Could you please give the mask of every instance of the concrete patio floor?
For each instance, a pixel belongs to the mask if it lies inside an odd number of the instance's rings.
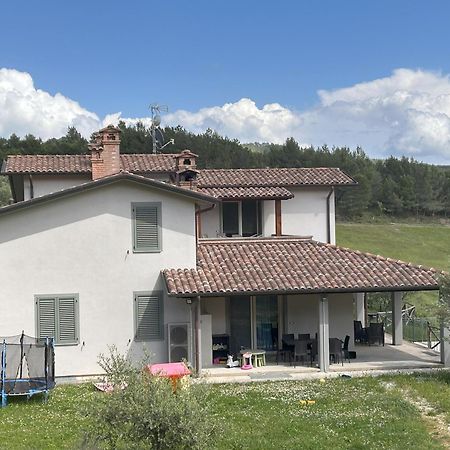
[[[243,371],[239,367],[230,369],[223,366],[218,366],[202,369],[202,381],[209,383],[247,382],[269,380],[288,380],[342,376],[344,373],[352,376],[376,374],[385,372],[442,369],[444,365],[440,364],[440,354],[416,344],[405,342],[400,346],[394,346],[390,344],[383,346],[356,345],[356,351],[357,357],[349,363],[346,360],[343,364],[331,364],[328,374],[321,373],[316,365],[297,365],[296,367],[285,364],[276,365],[275,363],[270,363],[265,366]]]

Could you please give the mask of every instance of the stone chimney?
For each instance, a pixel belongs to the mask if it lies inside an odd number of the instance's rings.
[[[94,180],[115,174],[120,172],[120,129],[111,125],[108,126],[98,131],[93,137],[93,139],[89,145],[91,165],[92,165],[92,179]]]

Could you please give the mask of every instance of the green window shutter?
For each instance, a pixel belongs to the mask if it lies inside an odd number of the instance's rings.
[[[78,344],[79,340],[78,329],[78,295],[59,296],[36,296],[36,321],[37,335],[39,339],[44,339],[48,337],[53,337],[56,345],[69,345]]]
[[[156,252],[161,250],[161,209],[159,203],[142,203],[133,205],[134,231],[134,251],[149,252]]]
[[[136,340],[141,341],[146,341],[159,340],[163,339],[163,311],[162,294],[156,295],[153,293],[147,294],[141,293],[139,294],[135,294],[135,332]]]
[[[39,339],[44,339],[48,337],[56,338],[56,298],[45,297],[41,297],[36,300],[37,314],[37,334]]]
[[[58,344],[69,344],[78,343],[77,322],[77,299],[74,297],[58,297],[58,329],[59,333],[58,340]]]

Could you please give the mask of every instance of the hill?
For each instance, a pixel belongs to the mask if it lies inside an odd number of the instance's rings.
[[[349,248],[393,258],[442,270],[450,271],[450,227],[441,225],[415,225],[394,223],[382,224],[369,224],[337,223],[337,244]],[[437,293],[433,292],[407,293],[406,301],[415,305],[419,316],[429,316],[433,314],[432,307],[437,302]],[[376,304],[372,303],[372,309],[378,309]],[[384,306],[381,300],[379,304],[380,309]]]

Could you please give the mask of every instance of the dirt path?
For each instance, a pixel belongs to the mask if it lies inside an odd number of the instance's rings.
[[[445,414],[437,412],[436,408],[425,399],[425,398],[418,396],[409,389],[397,386],[394,382],[388,382],[387,383],[383,383],[386,389],[398,389],[402,394],[404,399],[417,408],[430,434],[434,438],[446,449],[450,449],[450,426],[447,421]]]

